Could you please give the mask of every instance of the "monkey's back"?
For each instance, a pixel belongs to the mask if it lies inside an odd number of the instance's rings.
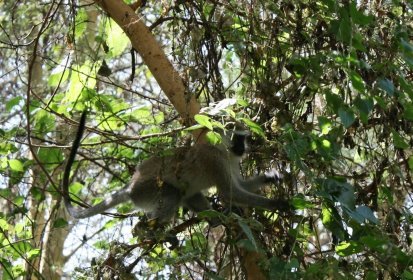
[[[153,157],[146,160],[139,165],[131,181],[131,195],[132,199],[140,208],[149,209],[153,206],[152,202],[157,200],[161,192],[169,191],[163,188],[174,188],[178,190],[183,199],[211,187],[224,182],[217,182],[217,178],[224,178],[228,177],[228,153],[223,146],[216,146],[208,144],[198,144],[191,147],[183,147],[175,149],[173,154]],[[226,179],[230,182],[230,177]]]

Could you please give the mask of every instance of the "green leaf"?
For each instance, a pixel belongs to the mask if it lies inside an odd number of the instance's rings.
[[[410,170],[413,171],[413,156],[410,156],[408,159],[408,165]]]
[[[21,161],[20,161],[16,159],[12,159],[8,161],[8,163],[10,167],[11,170],[19,172],[23,172],[24,170],[24,166]]]
[[[240,98],[237,98],[237,104],[243,107],[248,107],[249,105],[248,101],[245,100]]]
[[[96,108],[99,111],[107,113],[102,117],[101,117],[100,121],[105,121],[106,116],[107,117],[112,117],[113,119],[113,112],[116,111],[113,107],[117,101],[118,102],[120,101],[116,99],[114,101],[113,98],[106,95],[100,95],[99,98],[93,99],[94,100],[93,104]],[[84,96],[93,95],[91,94],[92,90],[88,88],[84,88],[81,93],[82,98],[80,99],[84,99]],[[134,112],[130,113],[134,115]],[[140,110],[141,108],[137,109]]]
[[[11,143],[0,142],[0,155],[5,155],[5,156],[15,152],[18,151],[18,148],[14,145]],[[0,159],[0,163],[6,164],[6,158],[2,157]],[[4,137],[5,135],[1,132],[4,132],[5,131],[0,129],[0,138]]]
[[[288,157],[292,160],[299,162],[302,157],[306,156],[306,154],[310,151],[311,147],[309,142],[306,136],[299,133],[295,131],[291,130],[286,132],[284,142],[284,149],[286,150]]]
[[[9,279],[15,280],[16,279],[23,279],[23,277],[21,278],[18,276],[27,276],[27,268],[23,265],[14,263],[11,270],[13,275],[14,276]],[[4,280],[6,280],[5,278]]]
[[[36,249],[29,250],[26,254],[28,259],[32,260],[37,257],[41,255],[40,254],[41,250],[38,248],[34,248]]]
[[[82,184],[78,182],[73,182],[75,183],[70,184],[69,188],[69,192],[72,194],[76,195],[80,193],[81,189],[84,187],[83,184]]]
[[[133,206],[131,204],[125,203],[123,203],[121,204],[116,207],[116,211],[119,213],[121,213],[126,214],[131,212],[134,211]]]
[[[341,97],[336,94],[329,92],[327,92],[326,95],[326,100],[327,104],[333,111],[333,112],[337,114],[339,110],[343,105],[343,101]]]
[[[331,209],[332,208],[324,207],[322,209],[322,221],[324,225],[328,225],[334,222],[334,220]]]
[[[108,34],[107,41],[106,41],[110,51],[111,57],[117,57],[121,55],[125,50],[128,46],[130,41],[122,29],[114,20],[111,19],[107,21],[106,28],[106,34]]]
[[[377,103],[383,110],[387,110],[387,102],[380,96],[376,95],[375,94],[374,99]]]
[[[0,218],[0,227],[4,233],[6,231],[9,229],[9,225],[5,219]]]
[[[101,60],[100,63],[96,62],[86,61],[82,66],[76,65],[72,66],[71,76],[68,93],[67,91],[62,101],[63,102],[74,102],[78,100],[85,88],[86,89],[93,89],[96,84],[96,79],[95,79],[97,71],[100,68]]]
[[[112,228],[118,224],[118,221],[116,219],[112,219],[108,221],[107,221],[103,227],[103,229],[107,229]]]
[[[390,96],[394,96],[395,90],[395,88],[393,82],[391,80],[384,78],[385,79],[380,79],[377,84],[379,88],[383,90]]]
[[[328,206],[327,204],[323,204],[322,209],[322,222],[328,230],[329,230],[341,240],[344,240],[347,235],[347,234],[344,230],[342,220],[337,210],[333,207]]]
[[[14,244],[14,248],[20,253],[26,253],[34,248],[33,247],[28,241],[19,241]]]
[[[54,87],[55,87],[59,86],[59,82],[61,84],[66,81],[69,77],[70,73],[70,70],[67,68],[69,65],[66,66],[67,60],[66,58],[60,62],[52,71],[50,74],[48,82],[49,86]]]
[[[399,80],[399,83],[400,87],[403,92],[407,93],[411,100],[413,99],[413,84],[409,81],[400,76],[398,82]]]
[[[199,124],[194,124],[196,125],[193,125],[189,127],[184,129],[184,131],[191,131],[204,128],[204,126]]]
[[[247,250],[248,251],[257,251],[257,249],[253,243],[248,239],[240,239],[242,240],[238,240],[237,243],[236,243],[239,248],[243,248]]]
[[[356,72],[352,70],[350,72],[349,70],[349,75],[351,82],[352,86],[360,93],[364,93],[365,91],[365,87],[364,82],[361,76]]]
[[[53,223],[53,228],[63,228],[67,226],[68,224],[68,223],[65,219],[61,218],[56,219]]]
[[[364,52],[368,51],[367,50],[363,42],[363,38],[361,34],[359,33],[355,33],[353,36],[352,40],[352,44],[354,48],[360,51]]]
[[[103,114],[103,115],[100,122],[99,127],[100,128],[104,130],[116,131],[123,130],[125,126],[125,125],[124,121],[117,116],[110,113],[105,113],[107,114]],[[142,117],[142,122],[145,123],[145,119],[143,118]]]
[[[350,209],[354,209],[355,205],[355,198],[354,189],[352,185],[348,183],[345,182],[340,185],[340,194],[337,198],[337,202],[338,200],[341,204],[341,205]]]
[[[209,129],[209,130],[213,130],[213,125],[212,125],[210,117],[209,117],[205,115],[198,114],[194,116],[195,121],[199,124]]]
[[[0,188],[0,197],[7,197],[12,195],[12,192],[10,188]]]
[[[340,256],[344,257],[359,253],[363,251],[363,246],[360,244],[354,241],[350,241],[348,242],[342,242],[336,246],[336,253]]]
[[[45,195],[44,191],[37,187],[32,187],[30,190],[30,192],[33,198],[38,202],[40,202],[44,200],[45,199]]]
[[[388,244],[388,240],[385,239],[378,235],[365,235],[360,238],[360,241],[364,243],[363,244],[367,246],[371,249],[376,250],[383,251],[384,248],[385,250],[385,246],[382,246]]]
[[[351,42],[352,28],[350,19],[348,13],[344,7],[339,8],[339,18],[340,16],[339,22],[339,26],[338,31],[336,34],[337,39],[345,43],[350,44]]]
[[[379,278],[376,272],[374,271],[367,271],[366,275],[364,279],[367,280],[375,280],[379,279]]]
[[[51,165],[49,166],[45,166],[48,168],[52,168],[56,165],[60,164],[63,160],[63,154],[61,149],[57,148],[51,148],[53,147],[47,148],[41,147],[38,151],[38,157],[40,161],[46,165]]]
[[[241,228],[246,235],[248,239],[253,245],[255,251],[259,251],[257,250],[259,249],[252,232],[248,225],[244,223],[245,222],[240,219],[238,219],[238,223]]]
[[[413,67],[413,45],[407,41],[403,39],[401,39],[399,46],[402,52],[402,56],[406,63],[411,67]]]
[[[375,216],[372,210],[368,207],[364,205],[363,205],[356,207],[356,212],[362,216],[362,217],[371,222],[375,224],[378,224],[378,220]]]
[[[368,122],[368,117],[371,111],[373,110],[374,104],[373,100],[370,98],[368,98],[364,99],[359,97],[355,99],[354,104],[358,110],[360,114],[360,118],[364,124]]]
[[[299,277],[297,273],[300,269],[300,265],[299,261],[295,258],[289,258],[288,262],[284,260],[277,257],[273,257],[270,259],[269,266],[269,270],[268,274],[269,278],[267,279],[284,279],[282,280],[289,279],[302,279],[302,277]]]
[[[241,118],[241,121],[245,123],[250,131],[262,137],[265,137],[265,133],[263,129],[262,129],[260,125],[251,120],[247,118]]]
[[[211,209],[209,210],[205,210],[197,213],[197,216],[202,219],[206,218],[210,219],[219,218],[223,218],[227,217],[222,213]]]
[[[404,109],[403,114],[403,116],[406,120],[413,121],[413,104],[411,103],[405,103],[407,104],[403,104]]]
[[[15,233],[19,236],[21,236],[22,231],[25,229],[25,224],[21,222],[16,224],[14,230],[15,228]]]
[[[324,197],[333,202],[340,202],[341,205],[349,209],[354,209],[355,205],[355,200],[354,187],[350,184],[343,178],[339,177],[331,177],[326,179],[322,178],[315,180],[319,186],[320,191],[325,194]]]
[[[63,102],[67,101],[68,102],[72,102],[76,101],[79,97],[84,85],[81,80],[79,70],[76,69],[71,75],[70,84],[69,90],[65,95]],[[89,71],[85,72],[87,73],[91,72]]]
[[[311,202],[307,201],[304,197],[302,197],[297,196],[292,199],[291,204],[293,205],[295,209],[301,210],[314,208],[314,206]]]
[[[20,207],[22,207],[26,200],[27,199],[23,196],[19,195],[20,196],[16,196],[12,199],[13,203]]]
[[[321,116],[319,116],[318,119],[319,126],[322,134],[327,135],[331,129],[332,127],[332,123],[328,118]]]
[[[110,245],[108,241],[104,240],[101,240],[96,242],[92,245],[97,249],[108,250],[110,247]]]
[[[396,148],[402,149],[406,149],[410,147],[408,143],[405,140],[396,130],[392,129],[392,133],[393,143]]]
[[[218,144],[222,142],[222,138],[220,134],[216,132],[212,131],[208,131],[206,134],[206,138],[209,143],[214,145]]]
[[[136,120],[140,122],[142,122],[142,120],[148,120],[149,118],[152,119],[153,111],[151,107],[147,106],[144,106],[132,111],[130,115],[133,116],[134,120]],[[149,124],[153,123],[153,121],[145,121],[142,123]]]
[[[363,25],[368,25],[374,21],[375,17],[371,15],[366,15],[361,11],[357,9],[356,1],[352,1],[349,6],[350,6],[350,13],[352,20],[355,24]]]
[[[86,10],[83,8],[81,8],[76,11],[75,24],[75,38],[78,39],[83,35],[87,28],[88,20],[88,18]],[[91,43],[93,42],[88,42]]]
[[[44,110],[38,110],[34,115],[35,127],[37,135],[38,134],[44,134],[53,131],[55,128],[56,123],[55,116],[51,114]]]
[[[23,272],[21,275],[15,274],[13,272],[13,275],[9,273],[14,269],[15,263],[13,264],[8,260],[2,257],[1,256],[0,261],[2,265],[2,274],[3,279],[1,280],[13,280],[17,279],[18,276],[23,276]],[[23,277],[22,278],[23,280]]]
[[[306,74],[307,74],[308,69],[307,60],[301,57],[295,57],[291,59],[286,67],[289,72],[293,74],[297,77],[301,77]]]
[[[20,104],[20,102],[24,99],[20,96],[12,98],[6,103],[5,107],[6,111],[10,112],[14,107]]]
[[[353,111],[349,108],[343,106],[338,110],[338,114],[339,116],[341,121],[346,128],[350,127],[353,123],[355,121],[355,117]]]
[[[393,195],[392,189],[386,186],[383,186],[379,188],[379,198],[381,201],[385,201],[391,204],[393,204],[395,200],[394,197],[394,193]]]
[[[408,280],[413,280],[413,272],[406,269],[406,270],[403,271],[402,277],[404,277],[401,279]]]

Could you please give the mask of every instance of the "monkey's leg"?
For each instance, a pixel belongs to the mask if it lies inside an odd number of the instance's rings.
[[[224,199],[236,205],[250,207],[261,207],[270,210],[275,210],[286,211],[290,209],[290,205],[286,200],[280,199],[269,199],[264,197],[247,191],[239,186],[233,186],[231,189],[221,190],[221,193],[224,197]]]
[[[156,200],[155,201],[155,208],[147,215],[152,219],[156,219],[158,223],[162,223],[161,224],[169,222],[175,215],[182,198],[180,191],[172,185],[165,182],[159,187]]]
[[[185,199],[184,202],[185,206],[186,206],[191,210],[197,213],[202,211],[207,210],[211,208],[209,202],[202,193],[197,193]]]
[[[202,193],[197,193],[189,197],[184,200],[185,207],[186,206],[191,210],[197,213],[203,211],[210,209],[211,209],[211,206],[209,202]],[[217,218],[208,218],[207,220],[210,226],[215,227],[223,223],[221,221],[220,219],[216,217]]]

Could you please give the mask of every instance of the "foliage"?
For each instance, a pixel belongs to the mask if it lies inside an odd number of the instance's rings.
[[[211,199],[214,210],[201,213],[199,221],[183,209],[168,230],[155,231],[151,237],[136,217],[133,237],[124,232],[119,242],[116,233],[129,223],[130,219],[89,220],[86,225],[98,223],[98,230],[67,238],[66,243],[73,251],[74,263],[65,267],[68,273],[82,279],[94,275],[129,275],[130,271],[141,277],[184,279],[239,279],[243,274],[241,250],[261,252],[264,257],[259,265],[270,279],[413,279],[412,212],[413,126],[413,5],[403,0],[381,1],[243,1],[227,0],[223,1],[151,1],[139,11],[187,83],[189,93],[196,95],[206,111],[196,117],[197,125],[213,129],[239,120],[253,132],[250,155],[242,163],[246,175],[275,167],[284,175],[282,187],[267,189],[267,196],[282,196],[290,199],[296,210],[283,216],[256,209],[235,209],[231,214],[213,193]],[[112,20],[89,4],[24,1],[0,3],[0,107],[0,261],[3,279],[34,275],[32,268],[41,257],[44,243],[35,243],[39,215],[46,215],[52,229],[73,230],[65,217],[52,218],[60,206],[58,188],[64,163],[81,111],[89,110],[87,130],[76,165],[71,191],[83,201],[96,204],[105,194],[121,187],[127,182],[139,162],[151,155],[166,153],[171,148],[181,145],[191,129],[182,127],[172,106],[163,96],[152,76],[138,56],[131,51],[127,37]],[[95,265],[75,244],[87,241],[92,256],[101,256]],[[204,220],[218,217],[223,225],[212,229]],[[117,213],[132,212],[131,205],[121,205]],[[170,232],[178,237],[178,246],[171,246]],[[212,143],[220,140],[210,134]]]

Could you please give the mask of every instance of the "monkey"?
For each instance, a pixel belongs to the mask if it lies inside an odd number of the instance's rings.
[[[232,138],[227,146],[221,143],[216,145],[206,143],[198,144],[188,147],[175,148],[172,153],[165,156],[154,156],[143,161],[137,168],[128,185],[98,204],[81,210],[72,205],[69,193],[69,180],[71,169],[85,129],[86,115],[86,110],[80,118],[79,125],[65,168],[62,183],[62,192],[65,206],[69,214],[76,219],[87,218],[101,213],[121,203],[132,201],[137,208],[144,211],[148,218],[162,224],[166,223],[172,219],[180,206],[184,206],[197,213],[211,208],[210,204],[202,192],[214,186],[217,188],[219,196],[231,205],[250,207],[258,207],[273,211],[288,211],[290,207],[289,202],[283,199],[270,199],[255,193],[258,189],[276,179],[274,172],[270,172],[247,179],[242,178],[240,170],[240,162],[246,151],[246,133],[233,133]]]

